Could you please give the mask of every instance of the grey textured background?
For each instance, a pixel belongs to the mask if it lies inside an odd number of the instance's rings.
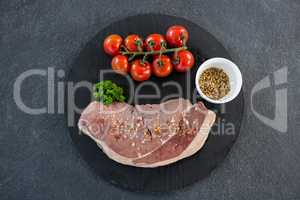
[[[176,1],[170,0],[158,1],[129,1],[65,0],[32,1],[0,0],[0,76],[1,105],[0,112],[1,117],[0,132],[0,199],[44,199],[141,199],[300,199],[300,146],[299,119],[300,33],[300,0],[278,0]],[[12,91],[15,78],[23,71],[34,68],[45,69],[51,66],[66,70],[81,49],[99,30],[113,21],[126,16],[153,12],[181,16],[198,24],[213,34],[229,51],[234,60],[241,68],[244,78],[245,103],[246,107],[240,136],[226,160],[205,180],[182,190],[163,195],[155,194],[138,194],[118,189],[97,178],[80,157],[69,136],[63,114],[31,116],[21,112],[13,102]],[[288,66],[288,133],[280,133],[265,125],[255,117],[250,108],[250,92],[255,83],[283,66]],[[24,82],[22,95],[26,103],[38,107],[47,103],[47,80],[41,76]],[[254,102],[256,110],[272,117],[274,93],[266,91],[258,95]]]

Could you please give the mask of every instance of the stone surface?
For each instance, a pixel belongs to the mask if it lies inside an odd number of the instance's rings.
[[[3,122],[0,126],[0,199],[96,199],[249,199],[300,199],[300,149],[299,116],[300,34],[300,2],[296,0],[277,0],[175,1],[171,0],[159,1],[123,1],[67,0],[31,1],[1,0],[0,5],[0,84],[1,104],[0,115]],[[241,68],[244,76],[245,110],[241,134],[226,160],[206,179],[182,190],[166,194],[151,194],[133,193],[116,188],[96,177],[81,158],[70,140],[63,114],[31,115],[25,114],[18,108],[13,100],[13,88],[15,80],[24,70],[35,69],[46,69],[50,67],[67,70],[73,60],[81,49],[99,30],[115,20],[132,15],[152,12],[181,16],[198,24],[214,35],[229,51],[234,60]],[[264,124],[255,116],[250,107],[251,91],[256,83],[282,67],[288,67],[288,84],[282,87],[288,87],[288,133],[281,133]],[[22,89],[27,91],[22,96],[26,104],[38,107],[47,103],[47,78],[39,76],[25,82]],[[269,116],[273,116],[274,92],[262,91],[254,99],[255,110]]]

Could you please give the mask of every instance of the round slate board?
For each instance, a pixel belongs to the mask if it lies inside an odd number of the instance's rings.
[[[205,105],[217,113],[217,120],[203,148],[193,156],[167,166],[150,169],[132,167],[119,164],[114,161],[109,159],[91,139],[84,135],[80,135],[76,125],[81,114],[75,114],[74,118],[75,120],[74,126],[69,127],[71,137],[76,147],[84,159],[96,174],[114,185],[134,191],[138,191],[151,192],[155,191],[164,192],[181,188],[200,180],[209,175],[212,170],[224,159],[232,146],[238,135],[241,123],[243,111],[243,95],[242,91],[237,98],[233,101],[224,105],[214,105],[204,101]],[[156,14],[145,14],[126,18],[111,24],[97,34],[82,50],[73,63],[69,72],[67,81],[72,82],[75,84],[81,81],[87,81],[91,83],[95,83],[99,81],[99,72],[104,69],[110,69],[111,58],[105,54],[102,48],[102,44],[105,37],[112,33],[117,33],[124,37],[131,33],[137,33],[145,38],[148,34],[156,32],[164,34],[169,26],[176,24],[184,25],[188,30],[190,34],[190,39],[188,43],[188,48],[192,51],[196,58],[196,63],[190,74],[173,72],[170,76],[164,79],[160,79],[153,77],[149,80],[157,83],[162,95],[159,99],[151,98],[145,98],[133,103],[145,104],[146,103],[159,103],[165,96],[169,95],[176,94],[177,90],[171,87],[167,87],[163,85],[166,81],[172,80],[180,84],[183,88],[183,92],[182,96],[193,101],[192,94],[197,94],[195,89],[194,80],[197,68],[205,59],[213,57],[224,57],[230,59],[229,55],[225,48],[209,33],[197,25],[184,19],[171,16]],[[81,108],[85,108],[91,100],[91,95],[88,89],[82,88],[77,88],[75,95],[75,104]],[[125,88],[126,95],[129,95],[127,80],[123,76],[115,74],[104,75],[104,79],[111,79]],[[145,87],[141,90],[143,94],[155,94],[155,90],[150,87]],[[72,112],[67,112],[67,119],[72,118]],[[139,83],[134,83],[134,87],[138,87]],[[70,103],[70,99],[66,99],[66,104]],[[188,75],[191,75],[191,79],[187,79]],[[197,100],[201,100],[198,96]]]

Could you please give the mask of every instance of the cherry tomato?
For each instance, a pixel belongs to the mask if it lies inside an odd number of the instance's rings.
[[[132,35],[128,35],[125,39],[125,43],[124,41],[126,48],[130,51],[142,51],[143,49],[143,40],[139,36],[135,34],[130,34]]]
[[[141,59],[136,59],[138,60],[134,60],[131,65],[131,75],[134,80],[139,81],[144,81],[148,79],[151,75],[151,66],[148,61],[145,61],[143,64]]]
[[[150,35],[146,38],[146,40],[145,41],[147,50],[150,51],[151,51],[151,46],[154,51],[157,51],[161,49],[163,43],[166,47],[166,41],[164,37],[160,34],[155,33]]]
[[[182,26],[178,25],[174,25],[174,26],[169,27],[166,34],[166,39],[169,45],[173,47],[179,47],[183,46],[186,41],[187,43],[188,37],[189,39],[189,34],[186,28]]]
[[[123,55],[118,55],[114,56],[111,62],[112,69],[116,71],[116,72],[121,74],[125,74],[129,72],[129,65],[127,57]]]
[[[152,66],[152,70],[155,76],[156,75],[158,77],[165,77],[169,75],[172,71],[173,70],[173,66],[171,60],[168,56],[164,55],[161,55],[161,59],[159,61],[159,56],[155,56],[153,60]]]
[[[105,52],[110,55],[114,56],[118,54],[120,50],[120,47],[123,41],[122,37],[121,36],[116,34],[112,34],[112,35],[107,36],[104,41],[103,46]]]
[[[195,61],[194,58],[193,54],[190,51],[186,50],[182,50],[178,52],[176,56],[176,54],[173,55],[173,60],[174,68],[179,72],[184,72],[188,70],[193,67]]]

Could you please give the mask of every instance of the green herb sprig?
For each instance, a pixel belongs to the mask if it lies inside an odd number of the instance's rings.
[[[109,80],[104,80],[94,85],[93,92],[93,94],[96,100],[101,102],[105,105],[109,105],[113,103],[114,102],[124,102],[126,98],[125,97],[123,94],[123,89],[116,84]]]

